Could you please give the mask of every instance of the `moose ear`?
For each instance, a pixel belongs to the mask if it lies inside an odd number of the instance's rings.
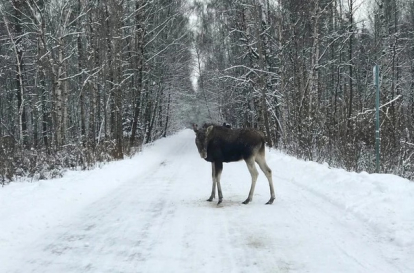
[[[225,122],[224,122],[222,126],[227,128],[231,129],[231,125]]]
[[[193,128],[194,132],[197,132],[198,131],[198,127],[197,124],[193,124]]]
[[[208,135],[211,131],[213,129],[213,125],[209,126],[206,130],[206,135]]]

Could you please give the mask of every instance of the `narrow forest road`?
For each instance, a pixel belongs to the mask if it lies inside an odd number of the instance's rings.
[[[138,175],[122,183],[58,225],[46,232],[34,234],[31,242],[13,249],[9,257],[0,257],[0,272],[22,273],[88,272],[110,273],[123,272],[261,272],[376,272],[413,272],[413,263],[407,263],[406,254],[398,254],[399,248],[387,242],[370,226],[334,203],[328,201],[322,196],[303,187],[269,160],[269,165],[273,169],[276,192],[276,202],[272,205],[264,205],[269,198],[269,190],[264,174],[260,173],[253,202],[247,205],[240,204],[247,196],[250,185],[250,177],[244,162],[225,164],[222,179],[224,201],[220,206],[206,201],[210,193],[211,177],[209,164],[200,158],[196,150],[193,131],[185,130],[179,134],[155,143],[153,153],[158,153],[157,159],[135,167],[140,170]]]

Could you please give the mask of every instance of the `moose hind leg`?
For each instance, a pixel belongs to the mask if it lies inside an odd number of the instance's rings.
[[[247,204],[251,201],[252,201],[253,196],[256,183],[258,175],[258,172],[255,165],[255,160],[252,158],[248,159],[245,160],[245,161],[252,178],[251,186],[248,197],[244,202],[241,203],[246,204]]]
[[[215,164],[214,162],[210,165],[212,165],[212,189],[210,197],[206,200],[210,202],[215,198],[216,186],[216,180],[217,182],[216,177]]]
[[[273,182],[272,177],[272,172],[270,168],[268,166],[264,158],[264,156],[260,155],[259,154],[257,158],[256,156],[256,161],[263,172],[267,178],[269,183],[270,193],[271,197],[269,201],[265,204],[272,204],[275,199],[275,195]]]
[[[221,162],[215,162],[215,175],[217,186],[218,193],[219,199],[217,205],[221,203],[223,198],[220,181],[220,179],[223,167],[223,163]]]

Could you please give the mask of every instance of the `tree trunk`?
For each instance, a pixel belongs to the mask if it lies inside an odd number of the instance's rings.
[[[137,70],[135,80],[136,78],[136,88],[134,113],[131,132],[130,141],[130,145],[133,146],[136,135],[137,128],[138,122],[140,116],[141,108],[141,104],[142,84],[144,56],[144,32],[145,30],[143,24],[144,19],[143,13],[144,15],[143,7],[146,3],[142,0],[137,0],[135,8],[137,13],[135,18],[136,24],[136,34],[135,39],[136,53],[135,64]]]
[[[265,129],[266,135],[266,139],[269,146],[273,146],[269,122],[267,102],[266,88],[265,75],[264,77],[265,66],[263,41],[261,36],[262,30],[262,7],[259,3],[256,6],[256,37],[258,45],[259,65],[260,70],[259,75],[258,86],[261,92],[260,111],[261,109],[260,117],[259,121],[261,121],[260,127]]]

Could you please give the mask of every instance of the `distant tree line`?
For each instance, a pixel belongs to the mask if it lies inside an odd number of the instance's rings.
[[[138,149],[140,145],[166,135],[176,127],[180,98],[191,95],[192,33],[189,27],[187,0],[1,0],[0,8],[0,184],[20,176],[32,176],[36,178],[45,178],[59,175],[61,169],[69,167],[89,168],[96,162],[122,158]]]
[[[196,1],[194,9],[198,17],[198,22],[195,40],[195,55],[198,61],[198,101],[202,102],[196,112],[213,120],[225,120],[238,127],[257,127],[265,132],[269,143],[291,154],[307,160],[313,160],[356,171],[375,171],[375,92],[372,69],[375,63],[380,66],[381,171],[397,174],[414,179],[414,0],[379,0],[368,2],[364,21],[357,21],[356,12],[360,8],[354,0],[339,1],[335,0],[212,0],[208,1]]]
[[[362,22],[356,13],[360,8],[355,0],[193,0],[0,0],[0,184],[20,177],[48,178],[59,175],[64,168],[88,168],[100,162],[122,158],[137,151],[143,144],[164,136],[190,122],[226,121],[237,127],[255,127],[264,131],[269,144],[297,157],[351,170],[373,172],[375,168],[375,92],[372,69],[374,64],[380,65],[381,97],[381,170],[414,179],[414,0],[378,0],[369,2]],[[196,18],[193,25],[189,18]]]

